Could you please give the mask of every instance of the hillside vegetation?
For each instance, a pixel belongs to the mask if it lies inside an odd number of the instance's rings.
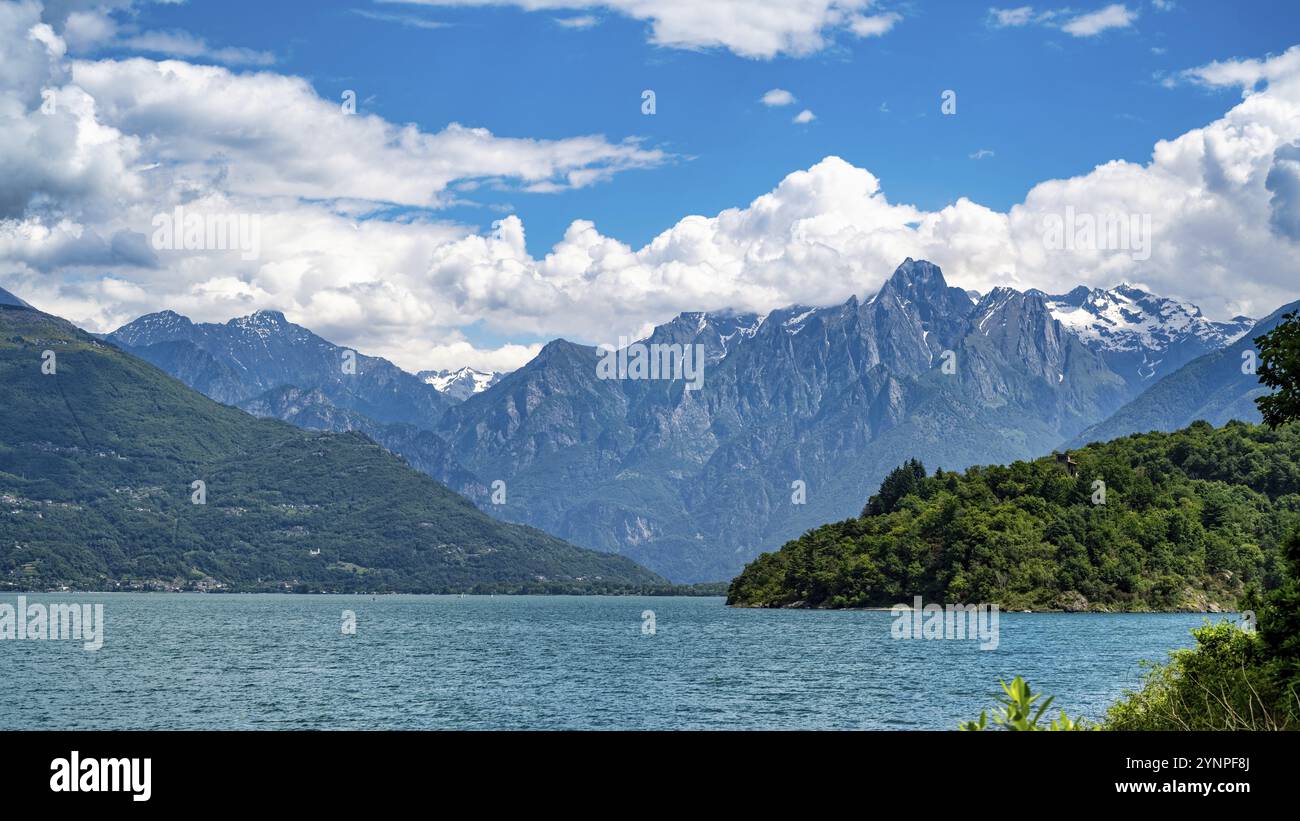
[[[870,607],[909,602],[915,594],[937,603],[986,602],[1009,608],[1081,610],[1210,610],[1234,608],[1249,589],[1277,587],[1283,575],[1281,543],[1300,519],[1300,425],[1271,429],[1234,421],[1218,429],[1200,421],[1179,432],[1135,435],[1071,452],[1074,470],[1054,456],[1004,465],[930,474],[916,461],[896,469],[858,517],[820,527],[751,563],[730,585],[728,603],[745,606]]]
[[[501,523],[359,434],[318,433],[251,416],[208,399],[147,364],[57,318],[24,307],[0,305],[0,381],[5,393],[0,409],[0,584],[15,589],[43,589],[59,586],[88,589],[203,587],[248,590],[619,592],[660,588],[664,580],[625,558],[578,548],[530,527]],[[55,374],[41,372],[46,350],[54,353]],[[195,504],[195,481],[204,482],[204,504]]]

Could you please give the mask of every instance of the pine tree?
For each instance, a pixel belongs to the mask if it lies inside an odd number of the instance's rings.
[[[892,471],[883,481],[878,493],[870,497],[862,512],[862,516],[883,515],[894,511],[901,500],[908,495],[918,490],[926,475],[925,466],[918,460],[913,458]]]

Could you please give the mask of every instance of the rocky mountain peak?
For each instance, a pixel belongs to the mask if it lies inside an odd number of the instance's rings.
[[[706,362],[711,364],[721,360],[737,345],[755,335],[766,319],[765,315],[728,311],[715,312],[683,312],[668,322],[655,327],[651,334],[643,341],[648,343],[687,344],[703,344]]]
[[[272,328],[290,326],[291,324],[282,312],[277,310],[259,310],[247,316],[232,318],[226,325],[239,328]]]
[[[877,305],[887,305],[891,299],[901,308],[915,311],[921,322],[927,325],[927,330],[936,330],[928,326],[935,323],[943,325],[962,321],[969,315],[974,304],[970,296],[965,290],[948,285],[939,267],[927,261],[908,258],[895,270],[871,302]]]
[[[169,341],[174,341],[187,338],[194,326],[188,318],[171,310],[164,310],[141,316],[111,334],[114,339],[130,346],[144,346]]]
[[[500,381],[504,374],[497,372],[485,372],[466,366],[457,369],[429,370],[421,371],[416,374],[423,382],[430,385],[443,394],[462,402],[471,396],[486,390]]]
[[[1155,295],[1134,285],[1123,283],[1109,289],[1091,289],[1081,298],[1082,286],[1066,294],[1046,297],[1054,315],[1086,344],[1095,349],[1114,351],[1134,351],[1145,350],[1160,353],[1177,343],[1189,339],[1195,339],[1215,348],[1229,344],[1247,331],[1254,321],[1247,317],[1236,317],[1228,322],[1215,322],[1206,318],[1199,307],[1190,303]]]

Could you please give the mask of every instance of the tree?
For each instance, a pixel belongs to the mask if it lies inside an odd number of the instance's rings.
[[[1259,350],[1258,376],[1261,383],[1275,390],[1273,394],[1257,398],[1256,403],[1266,423],[1271,429],[1300,418],[1300,317],[1293,311],[1283,316],[1281,323],[1268,332],[1253,339]]]
[[[1283,675],[1300,675],[1300,527],[1290,534],[1283,548],[1287,564],[1288,576],[1280,587],[1268,594],[1264,611],[1260,619],[1260,633],[1271,655],[1283,665]]]
[[[879,515],[887,514],[895,510],[899,501],[917,490],[926,476],[924,465],[918,460],[914,458],[890,472],[882,483],[878,493],[870,497],[866,506],[862,512],[862,516]]]

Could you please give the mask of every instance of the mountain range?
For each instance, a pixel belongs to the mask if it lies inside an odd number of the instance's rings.
[[[1100,353],[1110,368],[1125,379],[1132,390],[1143,390],[1194,359],[1235,342],[1252,329],[1256,320],[1240,315],[1227,322],[1215,322],[1205,318],[1197,306],[1157,296],[1125,283],[1108,290],[1079,287],[1064,295],[1044,296],[1054,317],[1092,349]]]
[[[760,553],[818,524],[856,510],[889,470],[910,456],[950,466],[1030,457],[1048,450],[1119,407],[1127,385],[1104,361],[1052,317],[1043,296],[999,287],[975,302],[965,291],[948,286],[937,266],[908,259],[872,298],[826,307],[794,306],[765,315],[685,314],[654,330],[645,343],[701,345],[708,365],[702,390],[686,391],[682,382],[597,379],[597,350],[558,340],[492,389],[450,409],[438,425],[459,460],[482,477],[503,477],[513,489],[503,514],[583,544],[626,553],[674,579],[725,578]]]
[[[306,590],[448,592],[457,590],[565,592],[644,590],[662,586],[665,580],[620,556],[581,549],[535,529],[499,521],[358,433],[320,433],[253,416],[205,397],[146,362],[57,318],[22,305],[0,304],[0,380],[5,386],[5,401],[0,404],[0,583],[25,589],[64,585],[87,589],[181,586],[197,582],[237,590]],[[279,320],[262,324],[234,323],[231,332],[245,337],[255,327],[267,328],[266,350],[277,349]],[[244,379],[251,369],[230,369]]]
[[[1255,322],[1245,317],[1214,323],[1193,306],[1124,284],[1108,290],[1079,288],[1062,295],[1000,287],[981,295],[948,285],[937,265],[908,258],[873,296],[829,306],[792,306],[763,315],[730,312],[684,313],[656,328],[641,344],[700,346],[705,375],[700,390],[687,390],[683,380],[599,378],[600,349],[555,339],[524,367],[505,375],[464,370],[405,373],[389,362],[356,355],[361,380],[350,382],[338,372],[342,349],[268,311],[220,324],[196,324],[169,312],[144,316],[106,337],[219,401],[316,430],[360,431],[502,519],[526,523],[584,547],[621,553],[678,582],[728,579],[748,561],[817,525],[856,513],[887,472],[912,456],[947,469],[1033,458],[1068,443],[1085,441],[1114,414],[1228,346],[1246,344]],[[1184,424],[1134,413],[1132,425],[1171,430]],[[504,499],[487,500],[495,482],[503,482]]]
[[[383,359],[370,357],[328,342],[300,325],[289,323],[279,311],[261,311],[223,323],[195,323],[171,310],[141,317],[107,336],[114,344],[155,364],[223,404],[239,405],[285,385],[315,388],[335,406],[360,413],[378,422],[419,424],[440,415],[453,402],[420,378]]]
[[[486,486],[454,458],[440,437],[429,435],[432,425],[456,400],[418,376],[406,372],[386,360],[364,355],[327,341],[301,326],[288,322],[281,312],[261,311],[223,323],[196,323],[169,310],[143,316],[103,337],[121,349],[147,361],[214,400],[238,407],[257,416],[278,418],[304,428],[335,432],[360,431],[406,459],[409,463],[478,503],[486,499]]]
[[[1082,432],[1070,445],[1077,446],[1096,441],[1105,441],[1134,433],[1177,430],[1199,419],[1219,426],[1233,419],[1255,423],[1262,420],[1254,399],[1272,392],[1258,381],[1254,371],[1257,355],[1254,338],[1275,328],[1286,314],[1300,309],[1300,300],[1284,306],[1258,322],[1249,333],[1225,347],[1199,357],[1160,381],[1118,410],[1115,414]]]

